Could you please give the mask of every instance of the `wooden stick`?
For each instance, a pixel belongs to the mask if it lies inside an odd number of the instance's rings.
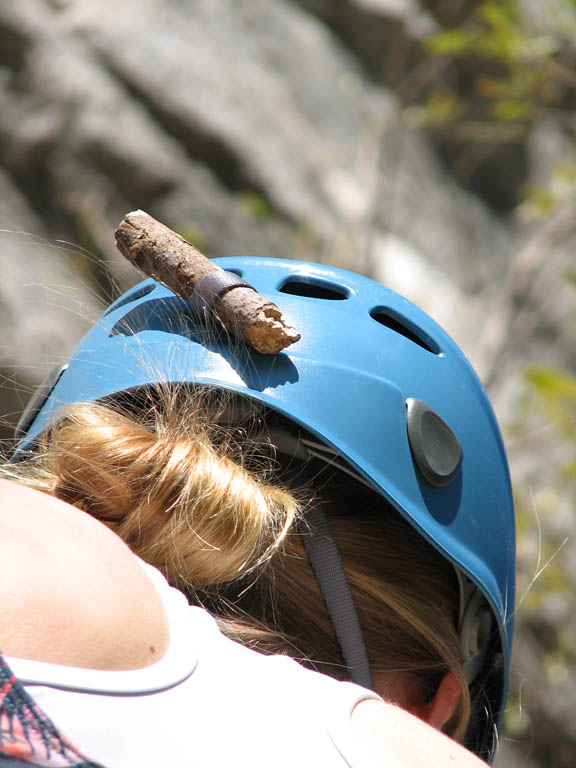
[[[144,212],[135,211],[126,215],[115,233],[116,246],[125,258],[145,274],[154,278],[185,300],[190,301],[197,285],[204,278],[222,271],[182,237]],[[247,342],[252,347],[263,354],[276,354],[301,338],[297,331],[286,324],[278,307],[249,287],[239,286],[229,289],[214,302],[213,313],[227,330]]]

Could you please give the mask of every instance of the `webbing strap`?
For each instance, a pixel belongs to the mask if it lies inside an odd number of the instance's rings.
[[[236,274],[219,268],[203,278],[196,284],[190,301],[196,311],[211,310],[217,300],[234,287],[242,287],[255,289],[240,277]]]
[[[361,628],[350,588],[338,549],[332,537],[327,515],[318,507],[306,511],[305,520],[300,527],[301,536],[338,640],[344,661],[349,670],[351,681],[373,690],[372,677]]]

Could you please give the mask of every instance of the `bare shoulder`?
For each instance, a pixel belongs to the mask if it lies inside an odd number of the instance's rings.
[[[0,645],[6,655],[74,666],[104,669],[127,669],[144,667],[161,658],[168,644],[167,627],[162,606],[156,591],[125,544],[106,527],[83,512],[46,494],[0,479]]]
[[[352,715],[352,726],[359,757],[358,768],[373,766],[386,766],[386,768],[429,768],[429,766],[449,766],[453,768],[486,768],[486,764],[466,749],[413,715],[394,705],[379,701],[369,699],[358,703]]]

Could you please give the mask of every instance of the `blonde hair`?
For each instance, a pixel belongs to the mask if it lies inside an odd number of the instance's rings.
[[[160,569],[170,581],[215,612],[224,632],[259,651],[288,654],[313,667],[344,680],[347,676],[333,628],[297,531],[304,505],[276,479],[281,466],[262,441],[249,438],[253,414],[230,427],[228,403],[210,390],[183,391],[160,388],[154,397],[133,395],[127,403],[90,403],[73,406],[45,437],[39,449],[8,470],[12,477],[73,504],[106,523],[142,558]],[[353,592],[373,671],[408,671],[422,678],[432,695],[442,675],[451,670],[461,682],[461,704],[447,731],[456,738],[465,730],[471,704],[463,672],[456,627],[457,593],[453,568],[378,495],[348,479],[323,477],[320,490],[318,477],[307,470],[295,480],[314,495],[307,503],[323,503],[340,512],[329,519]]]
[[[451,671],[460,682],[461,698],[457,711],[446,727],[446,733],[460,739],[466,730],[471,708],[470,696],[463,669],[457,630],[458,587],[453,567],[380,497],[348,479],[328,481],[311,503],[319,503],[342,514],[330,515],[330,525],[348,577],[361,626],[372,672],[409,672],[421,681],[429,697],[433,696],[443,676]],[[229,600],[222,624],[226,632],[240,641],[266,652],[287,653],[310,667],[339,679],[349,679],[338,642],[300,536],[289,536],[281,552],[271,561],[252,590],[240,593],[235,585],[224,594],[220,592],[211,607],[217,612],[225,597]],[[354,514],[343,514],[345,507],[360,510]],[[255,626],[268,629],[255,635]]]
[[[222,438],[217,427],[206,416],[197,396],[188,397],[180,405],[181,393],[176,397],[163,399],[163,405],[148,402],[139,419],[125,408],[97,403],[82,404],[71,407],[46,437],[38,453],[13,469],[29,484],[77,506],[107,524],[143,559],[159,568],[174,585],[194,588],[226,582],[245,576],[264,564],[279,546],[299,514],[299,507],[293,496],[277,486],[266,482],[266,472],[247,471],[244,467],[251,455],[228,436]]]

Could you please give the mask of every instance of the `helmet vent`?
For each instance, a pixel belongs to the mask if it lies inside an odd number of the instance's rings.
[[[393,331],[400,334],[427,351],[434,354],[438,354],[440,350],[437,344],[427,335],[400,316],[387,309],[380,308],[376,308],[370,311],[370,316],[379,323]]]
[[[341,286],[328,281],[309,278],[300,278],[288,279],[278,290],[282,293],[310,298],[326,300],[346,300],[348,297],[348,291]]]
[[[104,312],[103,317],[118,309],[143,297],[148,295],[155,290],[157,286],[156,283],[149,283],[137,290],[124,297],[124,298],[113,304]]]

